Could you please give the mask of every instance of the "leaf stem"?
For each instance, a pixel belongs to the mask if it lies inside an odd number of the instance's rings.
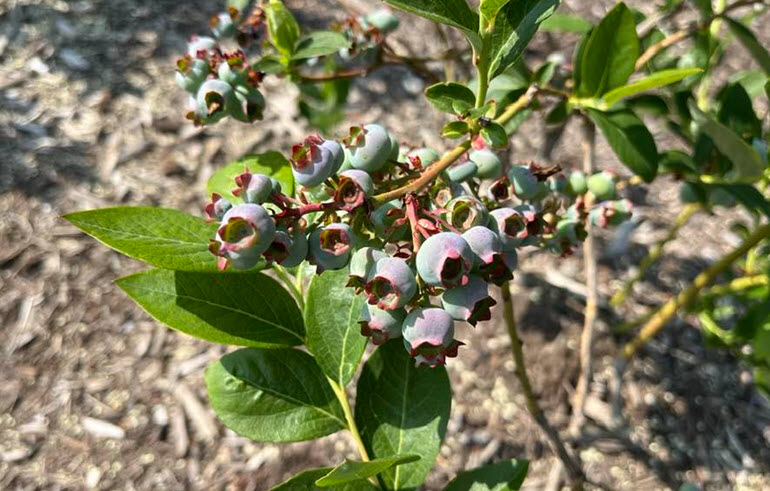
[[[505,283],[501,288],[502,298],[504,306],[504,318],[511,341],[511,348],[515,363],[515,373],[523,391],[529,413],[546,436],[550,448],[567,470],[570,482],[574,490],[582,489],[585,478],[580,464],[570,456],[557,431],[553,428],[540,407],[527,373],[523,352],[523,344],[517,332],[514,309],[509,283]]]
[[[670,319],[674,317],[680,309],[687,308],[695,301],[702,290],[714,281],[716,276],[728,269],[734,262],[763,240],[770,237],[770,224],[766,224],[753,232],[742,244],[697,276],[690,286],[675,297],[671,299],[658,309],[650,318],[636,337],[625,345],[623,352],[623,358],[627,360],[631,359],[639,349],[662,330]]]

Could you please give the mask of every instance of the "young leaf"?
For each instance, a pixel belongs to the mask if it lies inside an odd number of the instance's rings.
[[[401,455],[397,456],[379,459],[375,459],[368,462],[360,462],[347,460],[330,471],[327,475],[316,481],[316,485],[325,488],[375,476],[380,473],[386,470],[402,464],[414,462],[421,459],[418,455]]]
[[[379,491],[379,488],[367,480],[359,480],[329,487],[322,488],[316,485],[316,481],[330,472],[333,468],[320,468],[306,471],[296,475],[283,483],[271,489],[270,491]]]
[[[481,49],[481,42],[477,32],[479,24],[479,16],[469,6],[466,0],[382,0],[387,4],[405,11],[428,19],[437,22],[445,24],[461,29],[475,49]]]
[[[508,144],[508,135],[504,127],[495,122],[492,122],[482,129],[480,133],[486,144],[494,148],[505,148]]]
[[[359,321],[364,300],[363,295],[356,295],[352,288],[347,288],[348,269],[336,271],[327,271],[313,278],[308,290],[305,302],[305,313],[308,347],[315,356],[319,365],[326,375],[343,387],[349,383],[356,371],[367,343],[367,338],[360,334]]]
[[[756,114],[753,107],[753,102],[746,90],[742,85],[736,83],[726,85],[720,92],[717,97],[720,107],[717,115],[718,121],[725,125],[739,135],[745,140],[750,141],[754,139],[761,139],[762,133],[762,123]]]
[[[324,374],[309,354],[295,349],[264,349],[244,348],[226,355],[207,368],[205,375],[206,386],[211,404],[219,419],[228,427],[240,435],[259,442],[291,442],[308,440],[331,434],[346,427],[343,410]]]
[[[298,44],[295,51],[292,56],[292,60],[298,60],[317,57],[330,55],[350,46],[350,44],[344,35],[340,33],[331,31],[319,31],[311,34],[306,38],[302,39]]]
[[[425,89],[425,95],[429,102],[440,111],[448,113],[455,113],[455,104],[461,104],[457,107],[475,106],[475,96],[472,90],[466,86],[458,83],[450,82],[446,82],[433,85]]]
[[[541,27],[542,30],[554,32],[567,32],[579,34],[584,34],[591,30],[592,26],[590,22],[577,15],[564,14],[554,13],[552,16],[542,22]]]
[[[657,174],[659,156],[654,139],[642,120],[629,110],[625,110],[609,112],[602,112],[591,108],[587,109],[589,116],[599,128],[618,158],[636,174],[643,178],[647,182],[651,182]]]
[[[770,218],[770,203],[755,186],[747,184],[716,184],[708,187],[722,189],[733,196],[751,212],[758,212],[763,214]]]
[[[765,167],[758,153],[738,135],[722,124],[712,119],[702,112],[693,101],[689,101],[689,107],[693,120],[704,133],[709,137],[720,152],[731,161],[733,168],[725,177],[732,182],[753,182],[761,178]]]
[[[378,348],[364,366],[358,385],[355,417],[364,443],[373,459],[408,454],[420,455],[421,460],[384,471],[381,475],[388,488],[394,491],[418,487],[422,484],[438,453],[445,434],[451,405],[451,392],[448,377],[444,368],[415,367],[415,362],[407,353],[400,339],[395,339]]]
[[[518,0],[506,4],[497,15],[489,41],[491,62],[489,72],[491,80],[503,72],[517,61],[543,21],[553,14],[561,0]]]
[[[528,461],[512,459],[485,466],[469,471],[459,473],[449,484],[444,491],[514,491],[519,490],[528,472]]]
[[[581,58],[580,66],[581,72],[581,83],[578,93],[585,97],[599,97],[609,91],[626,83],[634,70],[635,63],[639,54],[639,41],[637,36],[634,15],[622,1],[606,15],[593,31],[587,42]]]
[[[498,13],[510,0],[480,0],[479,11],[483,17],[489,21],[493,21]]]
[[[272,278],[257,272],[235,273],[170,271],[166,270],[151,270],[117,280],[118,286],[151,315],[159,321],[178,331],[209,341],[230,345],[265,347],[293,346],[303,344],[304,328],[301,314],[293,298]]]
[[[723,18],[727,23],[733,33],[743,46],[747,49],[758,64],[767,75],[770,76],[770,54],[757,38],[751,30],[741,23],[728,17]]]
[[[300,29],[298,23],[289,9],[283,4],[281,0],[271,0],[264,7],[267,21],[269,38],[271,42],[286,58],[290,58],[294,50],[300,35]]]
[[[214,237],[216,226],[208,223],[202,219],[177,210],[146,207],[114,207],[70,213],[62,217],[84,232],[110,247],[130,257],[141,260],[156,267],[180,270],[216,270],[216,260],[208,249],[210,239]]]
[[[216,193],[229,200],[239,201],[231,192],[235,187],[235,177],[243,173],[246,169],[255,174],[263,174],[275,178],[280,182],[283,193],[293,197],[294,189],[294,180],[290,163],[281,153],[274,151],[262,154],[250,154],[230,163],[213,174],[208,181],[206,189],[208,194]]]
[[[453,121],[444,126],[442,132],[442,136],[446,138],[456,139],[460,138],[466,134],[470,131],[469,125],[464,121]]]
[[[700,68],[686,68],[684,69],[673,69],[660,71],[635,81],[627,85],[617,88],[606,93],[602,97],[603,101],[609,106],[623,99],[651,89],[657,88],[677,82],[691,75],[702,72]]]

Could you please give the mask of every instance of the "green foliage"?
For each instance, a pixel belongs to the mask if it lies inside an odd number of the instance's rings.
[[[443,112],[457,114],[462,114],[475,106],[476,97],[471,89],[464,85],[452,82],[446,82],[430,86],[425,91],[426,99],[437,109]]]
[[[765,73],[770,77],[770,54],[767,50],[756,37],[753,32],[744,25],[734,19],[728,18],[724,18],[732,32],[740,42],[749,52]]]
[[[403,464],[414,462],[421,458],[417,455],[404,455],[372,460],[368,462],[360,462],[347,460],[333,469],[326,475],[315,482],[318,486],[326,488],[342,484],[353,482],[375,476],[384,471]]]
[[[330,468],[322,468],[303,472],[293,477],[287,481],[271,489],[270,491],[377,491],[379,488],[367,480],[360,480],[323,488],[316,485],[316,481],[322,478],[334,469]]]
[[[624,110],[609,112],[603,112],[593,109],[587,109],[588,115],[600,129],[618,158],[636,174],[643,178],[646,182],[650,182],[656,177],[659,157],[657,148],[653,137],[639,117],[629,110]]]
[[[519,490],[528,472],[528,461],[512,459],[500,462],[461,473],[451,481],[444,491],[514,491]]]
[[[341,49],[350,47],[350,43],[345,36],[337,32],[329,31],[318,31],[310,34],[310,35],[299,41],[292,55],[292,60],[299,60],[329,55],[336,53]]]
[[[365,301],[361,295],[356,295],[353,289],[346,287],[348,276],[347,269],[336,271],[327,271],[312,280],[306,295],[305,318],[308,342],[308,347],[316,356],[320,366],[327,376],[343,387],[349,383],[356,371],[367,343],[367,338],[361,335],[358,321]]]
[[[244,348],[224,356],[206,370],[205,379],[210,402],[220,420],[238,434],[259,442],[288,442],[308,440],[331,434],[346,427],[343,411],[324,375],[312,356],[296,349],[264,349]]]
[[[451,392],[448,377],[444,368],[417,367],[404,349],[401,340],[397,339],[389,342],[379,348],[365,364],[358,385],[355,416],[363,440],[373,459],[414,453],[422,458],[418,461],[383,472],[383,479],[389,489],[396,490],[414,488],[422,484],[438,453],[445,434],[451,405]]]
[[[268,28],[268,32],[270,41],[287,60],[290,59],[294,52],[300,36],[300,29],[298,23],[289,9],[279,0],[270,0],[264,7]]]
[[[498,13],[510,0],[481,0],[479,6],[479,11],[482,16],[490,22],[494,21],[494,20]]]
[[[182,270],[214,270],[216,266],[208,249],[210,240],[216,227],[200,218],[175,210],[169,209],[145,207],[115,207],[71,213],[62,217],[84,232],[110,247],[130,257],[141,260],[155,267]]]
[[[702,70],[695,68],[686,68],[682,69],[674,69],[657,72],[626,85],[614,89],[601,96],[604,103],[611,105],[621,100],[649,90],[671,84],[679,81],[690,75],[700,73]]]
[[[216,193],[231,201],[238,200],[232,193],[234,178],[242,173],[247,169],[254,174],[263,174],[275,178],[281,183],[282,191],[289,195],[293,195],[295,184],[289,161],[280,153],[275,151],[262,154],[248,154],[241,158],[230,163],[213,174],[209,179],[206,188],[208,194]]]
[[[541,29],[545,31],[560,32],[567,32],[581,34],[589,32],[592,28],[592,24],[581,17],[577,15],[561,14],[557,12],[541,23]]]
[[[460,29],[475,49],[481,47],[480,40],[477,31],[479,24],[479,16],[469,6],[465,0],[382,0],[392,6],[436,22],[452,26]]]
[[[292,346],[302,344],[305,332],[301,314],[293,298],[273,279],[259,272],[241,272],[229,273],[152,270],[123,278],[117,281],[118,286],[151,315],[159,321],[181,332],[206,340],[229,345],[263,347]]]

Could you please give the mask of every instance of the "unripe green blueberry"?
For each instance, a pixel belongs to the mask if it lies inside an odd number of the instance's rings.
[[[513,186],[513,192],[516,197],[522,200],[531,200],[539,193],[538,184],[538,180],[528,166],[519,166],[514,166],[509,169],[508,176]]]
[[[376,124],[366,124],[358,135],[352,137],[352,140],[349,145],[350,161],[352,167],[369,172],[375,172],[379,170],[386,164],[391,151],[391,141],[387,130],[381,126]]]
[[[389,161],[398,161],[400,152],[400,146],[398,141],[396,137],[392,132],[388,131],[388,135],[390,142],[390,147],[391,145],[390,152],[388,158]]]
[[[415,358],[416,365],[426,364],[432,367],[445,364],[446,358],[456,356],[460,343],[454,339],[454,320],[444,309],[432,307],[415,309],[407,315],[402,327],[402,334],[405,346],[411,357]]]
[[[207,56],[212,51],[216,49],[218,45],[216,40],[210,37],[204,36],[198,36],[192,38],[187,45],[188,51],[189,56],[196,58],[199,51],[205,52]]]
[[[458,163],[450,167],[446,171],[446,175],[451,182],[460,183],[470,180],[477,175],[478,167],[473,161],[467,159],[467,161]]]
[[[406,312],[404,309],[388,310],[382,310],[375,306],[364,304],[362,308],[361,316],[359,322],[361,329],[361,335],[372,338],[372,343],[376,346],[382,345],[389,340],[401,337],[403,322],[406,316]]]
[[[371,271],[373,271],[375,265],[378,260],[389,257],[384,251],[370,247],[363,247],[355,252],[352,257],[350,263],[349,281],[347,287],[363,288]]]
[[[384,310],[393,310],[405,307],[417,292],[417,283],[415,274],[403,258],[387,257],[379,259],[369,274],[365,287],[368,303]]]
[[[473,275],[470,279],[467,285],[445,291],[442,296],[442,305],[445,311],[451,315],[455,320],[465,321],[474,326],[480,321],[491,320],[491,312],[490,308],[496,304],[496,301],[489,296],[489,292],[488,283],[480,277]]]
[[[221,221],[226,212],[233,207],[230,201],[221,197],[222,196],[213,192],[211,201],[205,206],[205,211],[211,220]]]
[[[185,67],[185,71],[177,70],[175,73],[175,79],[178,85],[184,90],[192,94],[196,94],[202,84],[206,79],[209,73],[209,65],[206,60],[196,58],[191,61],[183,61],[187,66]]]
[[[502,174],[502,163],[498,155],[493,151],[486,149],[474,150],[469,153],[469,159],[477,165],[477,176],[482,179],[498,179]]]
[[[311,235],[309,239],[309,258],[317,267],[319,274],[325,270],[338,270],[344,268],[349,263],[355,243],[355,238],[348,224],[334,223],[317,229]]]
[[[473,263],[472,251],[466,241],[458,234],[450,232],[442,232],[428,238],[422,245],[417,254],[416,261],[417,271],[425,283],[432,286],[447,288],[453,288],[467,284]]]
[[[297,266],[306,259],[308,252],[308,240],[303,230],[297,229],[291,236],[287,230],[278,230],[273,241],[268,249],[264,253],[265,258],[270,263],[276,263],[284,267],[289,268]]]
[[[405,214],[402,203],[398,200],[394,200],[385,203],[374,210],[371,215],[371,221],[374,227],[377,237],[383,240],[394,241],[402,240],[409,232],[409,225],[405,219]],[[402,219],[404,222],[394,228],[395,222]]]
[[[316,136],[312,136],[307,138],[303,144],[298,144],[293,147],[291,164],[294,177],[296,182],[303,186],[309,187],[313,187],[322,183],[332,175],[332,172],[337,165],[338,155],[332,152],[336,147],[333,145],[325,145],[328,142]]]
[[[616,194],[616,184],[614,175],[606,171],[602,171],[593,175],[588,178],[587,183],[588,190],[595,196],[597,200],[602,201],[611,200],[615,198]]]
[[[441,155],[437,151],[431,148],[425,147],[412,150],[413,151],[408,152],[406,156],[408,161],[419,161],[422,168],[426,168],[441,159]]]
[[[489,212],[484,204],[480,201],[470,196],[460,196],[451,200],[445,207],[448,213],[448,221],[455,227],[463,231],[478,226],[486,226],[489,221]]]
[[[235,177],[235,181],[238,187],[232,191],[234,195],[243,199],[247,203],[261,204],[267,201],[273,193],[274,188],[273,183],[269,177],[261,174],[252,174],[247,171]]]
[[[210,19],[210,25],[212,32],[217,39],[233,37],[236,32],[236,27],[230,14],[225,12],[216,15]]]
[[[546,182],[548,189],[551,193],[566,194],[568,187],[568,182],[564,175],[559,174],[549,177]]]
[[[490,228],[499,235],[503,250],[511,250],[517,247],[521,246],[523,240],[530,236],[527,227],[527,223],[522,215],[517,210],[510,208],[500,208],[490,212]]]
[[[382,33],[386,34],[397,29],[399,25],[399,18],[389,10],[384,8],[381,8],[370,14],[365,17],[365,21]]]
[[[502,244],[497,234],[493,231],[485,226],[476,226],[469,229],[462,234],[462,238],[467,242],[472,252],[473,260],[473,270],[478,272],[478,269],[492,264],[497,256],[502,252]]]
[[[354,169],[340,173],[340,179],[338,187],[335,193],[335,202],[341,205],[343,210],[350,211],[362,205],[374,192],[374,184],[372,178],[364,171]]]
[[[237,103],[233,108],[231,114],[236,120],[247,123],[251,123],[262,119],[265,106],[265,99],[259,90],[245,85],[237,85],[234,92]]]
[[[628,199],[613,201],[607,201],[600,203],[589,212],[589,221],[594,225],[603,228],[610,226],[615,226],[629,219],[632,213],[632,204]]]
[[[196,99],[197,108],[196,113],[203,123],[213,123],[218,121],[230,113],[236,103],[233,87],[226,82],[216,79],[209,79],[202,84],[197,92]]]
[[[230,208],[223,217],[215,238],[212,242],[211,251],[220,257],[220,269],[230,265],[237,269],[248,269],[256,265],[262,255],[268,248],[276,235],[276,225],[269,213],[261,206],[257,204],[242,204]]]
[[[588,190],[587,180],[584,173],[580,171],[573,171],[569,176],[568,181],[568,185],[567,189],[568,193],[574,196],[585,194]]]

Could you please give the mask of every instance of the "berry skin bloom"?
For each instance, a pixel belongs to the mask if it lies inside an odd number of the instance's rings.
[[[354,168],[368,172],[375,172],[381,169],[386,164],[392,148],[392,143],[389,135],[386,129],[379,125],[375,124],[368,124],[360,128],[353,128],[348,148],[350,164]]]
[[[311,235],[309,241],[309,255],[311,259],[317,267],[318,273],[328,270],[338,270],[344,268],[349,262],[352,250],[355,244],[354,237],[350,228],[347,224],[338,223],[334,223],[327,226],[316,229]]]
[[[489,221],[489,213],[485,205],[477,199],[470,196],[460,196],[451,200],[445,207],[448,212],[448,221],[455,227],[464,231],[477,226],[486,226]]]
[[[247,171],[235,177],[235,181],[238,187],[232,191],[233,195],[240,197],[247,203],[261,204],[267,201],[273,193],[274,189],[273,181],[267,176],[260,174],[252,174]]]
[[[312,187],[319,185],[332,175],[333,170],[338,167],[340,155],[334,152],[335,146],[317,136],[311,136],[306,139],[304,143],[295,145],[292,150],[292,158],[291,162],[293,174],[296,182],[303,186]]]
[[[389,257],[384,251],[370,247],[363,247],[355,252],[352,257],[350,263],[349,281],[347,286],[362,290],[370,273],[373,269],[378,260]]]
[[[407,162],[415,162],[419,160],[422,168],[426,168],[441,159],[441,155],[437,151],[431,148],[426,147],[416,149],[409,152],[406,155]]]
[[[374,210],[371,215],[371,220],[378,238],[385,240],[390,241],[396,241],[404,239],[409,234],[409,226],[406,221],[402,203],[398,200],[394,200],[389,202],[385,203]],[[399,222],[399,226],[394,224],[401,219],[403,223]]]
[[[498,155],[494,152],[487,149],[475,150],[469,153],[469,159],[477,165],[477,176],[482,179],[496,179],[500,177],[502,173],[502,163]]]
[[[405,347],[409,353],[415,360],[417,365],[426,364],[432,367],[445,364],[446,358],[457,356],[457,351],[461,343],[454,339],[454,320],[444,309],[432,307],[417,309],[408,314],[402,326],[402,334]]]
[[[453,288],[467,284],[473,261],[472,252],[468,244],[460,235],[450,232],[442,232],[428,238],[422,245],[417,254],[416,262],[418,274],[429,285],[446,288]]]
[[[611,172],[603,171],[589,177],[587,181],[587,188],[595,197],[599,201],[613,200],[616,196],[616,184],[614,175]]]
[[[275,237],[269,248],[265,251],[264,255],[268,262],[274,262],[284,267],[289,268],[297,266],[306,259],[308,252],[308,240],[303,230],[297,229],[291,236],[287,230],[277,230]]]
[[[491,320],[491,313],[490,308],[496,304],[496,301],[489,296],[489,290],[488,283],[480,277],[473,275],[467,285],[453,289],[445,291],[442,296],[442,306],[454,319],[467,322],[474,326],[480,321]]]
[[[341,205],[341,208],[346,211],[351,211],[361,206],[374,192],[374,183],[369,174],[364,171],[354,169],[341,172],[339,184],[334,196],[335,202]]]
[[[368,276],[365,287],[368,303],[384,310],[394,310],[406,306],[417,292],[417,284],[414,272],[403,259],[387,257],[378,260]]]
[[[528,237],[527,223],[521,213],[514,209],[510,208],[499,208],[491,212],[490,228],[497,233],[500,239],[503,250],[511,250],[521,245],[522,241]]]
[[[476,176],[478,169],[477,164],[471,160],[467,160],[467,161],[456,164],[447,169],[446,174],[449,180],[454,183],[462,183]]]
[[[202,122],[207,124],[216,122],[229,114],[236,103],[233,87],[226,82],[218,79],[211,79],[204,82],[198,90],[196,97],[196,114]]]
[[[383,310],[371,305],[363,304],[361,315],[359,322],[361,329],[361,335],[372,338],[372,343],[378,346],[383,344],[390,339],[401,337],[403,322],[406,316],[406,312],[404,309],[388,310]]]
[[[256,265],[262,255],[270,246],[276,234],[276,227],[275,223],[268,213],[260,204],[242,204],[233,207],[224,215],[216,236],[212,241],[210,249],[216,255],[220,257],[219,269],[223,269],[231,264],[235,269],[248,269]]]
[[[221,221],[227,211],[231,209],[233,205],[230,201],[222,197],[218,193],[213,193],[212,196],[211,201],[206,205],[205,210],[210,220],[215,221]]]
[[[530,200],[536,197],[539,191],[538,186],[538,179],[532,172],[528,166],[512,166],[508,173],[508,177],[513,185],[513,191],[516,197],[523,200]]]

